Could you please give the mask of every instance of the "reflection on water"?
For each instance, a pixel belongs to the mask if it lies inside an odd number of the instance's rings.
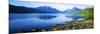
[[[10,22],[10,30],[11,32],[15,32],[19,30],[29,30],[33,28],[39,28],[37,29],[46,28],[44,29],[48,28],[48,27],[53,25],[54,24],[63,24],[64,22],[68,22],[73,20],[72,16],[73,17],[77,17],[74,15],[74,16],[70,14],[10,14],[10,18],[9,16]],[[80,17],[79,15],[78,17]]]
[[[37,18],[47,20],[54,18],[56,18],[56,16],[44,15],[42,15]]]

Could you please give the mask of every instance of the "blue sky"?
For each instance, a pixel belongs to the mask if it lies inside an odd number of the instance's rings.
[[[40,2],[25,2],[13,0],[10,0],[9,3],[10,4],[18,6],[22,6],[35,8],[38,7],[43,6],[47,6],[58,9],[58,10],[63,11],[67,9],[73,9],[71,8],[76,7],[82,9],[83,9],[91,7],[94,7],[91,5],[81,5],[75,4],[77,5],[73,4],[67,4],[55,3],[46,3],[42,2],[44,3]]]

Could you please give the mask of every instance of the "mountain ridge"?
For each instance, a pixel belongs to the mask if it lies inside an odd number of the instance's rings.
[[[41,7],[35,8],[31,8],[20,6],[9,5],[9,12],[12,13],[60,13],[60,11],[54,8],[48,7]]]
[[[36,8],[32,8],[21,6],[19,6],[9,5],[9,13],[71,13],[76,12],[82,10],[76,7],[71,8],[73,9],[68,9],[64,11],[63,12],[58,10],[55,8],[50,7],[46,6],[41,6]]]
[[[63,12],[66,13],[71,13],[80,11],[82,9],[80,9],[76,7],[71,8],[73,9],[68,9]]]

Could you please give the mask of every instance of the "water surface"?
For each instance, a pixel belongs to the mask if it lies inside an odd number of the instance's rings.
[[[10,30],[14,32],[15,31],[21,30],[25,30],[30,29],[30,30],[34,28],[37,28],[42,29],[40,28],[45,29],[49,27],[54,25],[55,24],[65,24],[63,23],[73,21],[73,16],[75,18],[76,16],[77,19],[80,18],[81,15],[77,15],[69,14],[12,14],[8,15],[11,16],[9,18],[10,22],[9,20],[10,24]]]

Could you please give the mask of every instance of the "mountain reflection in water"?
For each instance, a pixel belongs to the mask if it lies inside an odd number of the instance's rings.
[[[63,23],[73,21],[73,17],[77,17],[69,14],[10,14],[10,18],[9,16],[10,22],[9,20],[10,24],[9,27],[10,25],[10,32],[16,32],[20,31],[25,30],[31,31],[31,28],[41,29],[45,29],[49,27],[54,25],[55,24],[65,24]],[[78,17],[80,17],[79,15]]]
[[[46,20],[56,18],[56,16],[44,15],[42,15],[37,18],[42,19]]]

